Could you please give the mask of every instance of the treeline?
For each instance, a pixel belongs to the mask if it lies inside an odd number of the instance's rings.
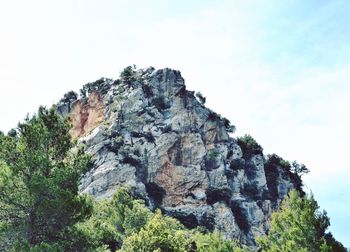
[[[91,159],[82,148],[72,141],[69,133],[70,123],[51,110],[40,108],[37,114],[23,123],[6,135],[0,133],[0,251],[29,251],[33,252],[50,251],[128,251],[187,252],[193,251],[204,252],[227,252],[250,251],[234,241],[223,239],[218,231],[211,233],[204,228],[186,229],[179,221],[163,215],[159,210],[153,212],[147,208],[142,200],[135,199],[127,189],[121,187],[111,199],[98,201],[86,195],[79,195],[78,190],[79,181],[83,173],[91,169]],[[270,233],[260,238],[258,242],[263,251],[346,251],[346,249],[329,234],[325,232],[330,222],[325,213],[319,213],[316,201],[311,197],[299,197],[296,192],[291,192],[288,198],[282,203],[280,211],[272,215]]]

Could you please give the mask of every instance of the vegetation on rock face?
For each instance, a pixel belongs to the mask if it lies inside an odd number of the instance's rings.
[[[208,114],[208,120],[212,121],[216,121],[218,120],[222,122],[225,128],[228,133],[234,133],[236,129],[234,125],[232,125],[230,121],[226,118],[221,116],[221,115],[216,113],[212,111]]]
[[[136,80],[135,77],[135,71],[136,67],[134,64],[133,66],[129,66],[125,68],[124,69],[121,73],[120,76],[121,81],[126,83],[130,86],[132,83],[132,82]]]
[[[294,186],[299,192],[303,194],[302,187],[302,183],[301,176],[309,171],[304,164],[300,164],[294,160],[291,165],[291,163],[285,160],[276,154],[266,155],[266,160],[264,168],[267,180],[267,184],[270,191],[270,196],[274,198],[278,198],[278,182],[280,178],[290,178]],[[280,170],[282,172],[280,175]]]
[[[92,93],[97,91],[101,94],[104,94],[109,90],[110,84],[112,81],[111,79],[101,78],[94,82],[85,84],[80,90],[80,94],[81,98],[85,99],[86,98]]]
[[[158,210],[140,231],[133,234],[125,239],[123,246],[122,251],[128,252],[139,251],[169,251],[184,252],[189,251],[194,245],[191,238],[190,233],[186,231],[182,225],[176,220],[172,218],[163,216],[159,210]]]
[[[198,233],[195,235],[196,245],[196,251],[201,252],[229,252],[227,251],[234,252],[238,252],[251,251],[247,248],[241,247],[238,243],[227,240],[223,240],[218,231],[214,231],[213,233],[201,234],[203,233]]]
[[[330,224],[329,219],[324,211],[320,213],[319,207],[313,196],[309,197],[306,196],[300,197],[297,191],[293,189],[282,203],[280,211],[278,211],[272,214],[271,225],[268,235],[258,239],[258,242],[262,249],[262,251],[270,252],[287,251],[285,252],[300,251],[310,252],[329,251],[347,251],[341,249],[342,245],[339,245],[334,239],[326,238],[331,235],[326,234],[326,229]]]
[[[246,157],[250,157],[257,154],[262,154],[263,150],[263,149],[256,141],[252,136],[246,134],[242,137],[239,137],[237,140],[238,145],[239,145],[242,150],[244,156]]]
[[[64,93],[64,97],[60,100],[60,102],[65,103],[70,103],[76,101],[78,99],[78,95],[77,93],[73,91],[71,91],[67,92],[65,95]]]

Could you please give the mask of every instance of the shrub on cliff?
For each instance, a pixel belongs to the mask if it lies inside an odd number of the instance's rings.
[[[63,98],[59,101],[61,102],[64,103],[70,103],[77,100],[78,99],[78,95],[77,93],[73,91],[68,91],[70,92],[65,93]]]
[[[291,163],[285,160],[276,154],[266,155],[266,161],[264,167],[267,180],[268,187],[270,192],[270,195],[274,198],[278,197],[278,179],[280,175],[285,178],[290,179],[296,189],[303,195],[302,186],[303,186],[301,178],[302,175],[309,172],[309,171],[304,164],[299,164],[298,162],[294,161]]]
[[[107,79],[102,77],[94,82],[85,84],[80,90],[80,94],[81,98],[85,99],[87,96],[94,92],[97,92],[103,95],[107,93],[110,87],[112,81],[111,79]]]
[[[130,86],[132,83],[132,82],[136,80],[135,76],[135,72],[136,66],[134,65],[132,66],[128,66],[125,68],[123,70],[120,74],[120,78],[122,82],[126,83]]]
[[[239,137],[237,140],[238,145],[239,145],[242,150],[243,154],[246,158],[249,158],[254,155],[258,154],[262,154],[263,150],[263,149],[256,141],[253,137],[247,134],[242,137]]]

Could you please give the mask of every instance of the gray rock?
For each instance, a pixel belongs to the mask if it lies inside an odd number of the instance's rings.
[[[179,71],[169,69],[155,70],[150,68],[136,71],[134,83],[114,82],[110,80],[100,81],[95,91],[102,97],[104,105],[104,121],[87,135],[79,139],[79,143],[84,143],[88,152],[93,155],[94,166],[81,180],[80,189],[81,193],[88,193],[99,199],[111,197],[119,186],[126,186],[134,190],[135,194],[147,201],[152,209],[159,207],[168,214],[177,218],[188,227],[205,226],[211,230],[217,229],[223,232],[226,238],[231,239],[236,238],[254,248],[255,238],[268,230],[268,219],[271,213],[278,205],[281,200],[295,186],[292,178],[278,167],[274,174],[278,174],[277,197],[268,189],[264,157],[260,154],[244,159],[241,149],[236,140],[230,136],[221,117],[203,106],[196,98],[193,92],[187,91],[182,77]],[[71,109],[71,104],[60,103],[56,108],[61,114],[68,115]]]

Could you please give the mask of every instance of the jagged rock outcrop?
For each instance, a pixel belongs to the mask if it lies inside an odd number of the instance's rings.
[[[185,83],[179,71],[169,69],[155,70],[153,68],[138,70],[128,67],[122,74],[119,80],[102,79],[84,86],[80,100],[75,94],[64,98],[57,106],[57,110],[62,114],[70,117],[73,125],[72,136],[86,146],[87,151],[93,155],[94,167],[82,179],[80,187],[81,192],[90,194],[98,198],[110,197],[115,191],[117,187],[122,185],[130,187],[137,196],[144,199],[151,208],[161,208],[165,213],[178,219],[188,227],[204,226],[211,230],[217,229],[223,232],[226,238],[235,238],[251,246],[255,246],[255,238],[268,230],[267,221],[272,211],[291,188],[299,188],[298,179],[276,162],[270,160],[266,161],[262,151],[249,152],[238,143],[237,139],[230,136],[233,128],[229,121],[204,106],[202,98],[198,100],[193,92],[186,90]]]

